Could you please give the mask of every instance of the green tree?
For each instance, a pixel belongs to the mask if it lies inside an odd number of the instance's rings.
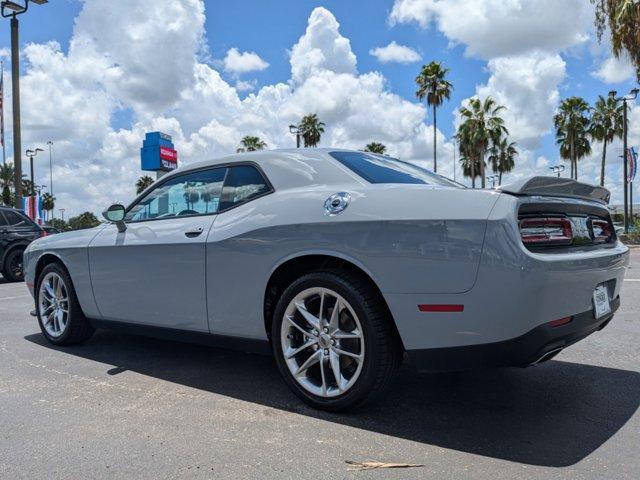
[[[480,175],[482,188],[485,188],[485,157],[489,148],[504,136],[508,135],[508,131],[504,125],[504,121],[500,114],[505,107],[497,104],[491,97],[487,97],[483,100],[476,98],[470,99],[467,107],[461,107],[460,114],[462,122],[456,135],[458,142],[461,162],[463,166],[463,174],[471,178],[473,188],[475,188],[475,178]]]
[[[45,222],[49,225],[57,229],[62,232],[69,230],[69,227],[67,223],[63,220],[59,218],[53,218]]]
[[[42,202],[43,208],[47,213],[47,219],[49,219],[52,211],[54,210],[55,206],[55,197],[53,197],[50,193],[46,193],[42,195]]]
[[[384,144],[377,142],[371,142],[365,146],[364,151],[379,154],[385,154],[387,148]]]
[[[137,181],[135,185],[136,189],[136,194],[140,194],[141,193],[147,188],[153,184],[154,182],[153,178],[147,175],[142,175]]]
[[[300,133],[303,139],[304,145],[306,147],[316,147],[320,141],[321,137],[324,132],[325,123],[320,121],[316,113],[312,114],[309,114],[303,117],[298,127]]]
[[[604,98],[603,96],[599,96],[594,107],[589,128],[589,132],[592,139],[603,143],[601,166],[600,185],[604,186],[607,145],[613,141],[615,137],[622,138],[623,134],[623,110],[624,106],[611,97]]]
[[[513,170],[515,166],[515,158],[518,154],[515,142],[510,142],[506,136],[504,136],[492,145],[489,151],[490,154],[488,160],[494,173],[498,173],[499,177],[499,185],[501,185],[503,173],[507,173]]]
[[[261,150],[265,149],[267,146],[267,144],[257,136],[244,136],[240,142],[240,146],[237,150],[238,153],[243,152],[249,152]]]
[[[558,112],[554,117],[554,123],[556,130],[556,144],[559,146],[561,158],[570,161],[571,167],[571,178],[578,179],[578,171],[577,164],[578,160],[590,154],[591,148],[588,136],[589,134],[590,120],[589,116],[590,110],[589,104],[582,98],[578,97],[571,97],[562,101],[559,107]]]
[[[70,230],[77,230],[91,228],[98,226],[100,223],[99,221],[93,213],[86,211],[75,217],[71,217],[68,221],[68,226]]]
[[[428,64],[424,65],[415,80],[418,87],[416,91],[416,95],[418,99],[422,100],[426,98],[427,105],[431,106],[433,110],[433,154],[434,158],[433,169],[437,173],[437,122],[436,113],[437,109],[444,101],[444,99],[449,99],[453,86],[445,78],[449,71],[449,68],[443,68],[441,63],[433,61]]]
[[[0,184],[2,199],[2,203],[8,206],[14,206],[14,201],[12,191],[14,187],[15,172],[14,167],[12,163],[8,162],[0,165]]]
[[[636,0],[590,0],[595,6],[595,22],[598,38],[600,42],[605,32],[609,32],[612,53],[617,58],[627,55],[635,66],[637,79],[640,83],[640,2]]]

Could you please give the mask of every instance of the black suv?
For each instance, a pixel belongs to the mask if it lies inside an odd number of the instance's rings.
[[[45,235],[44,230],[22,212],[12,208],[0,206],[0,272],[7,281],[22,281],[24,277],[22,265],[23,261],[23,251],[30,242]]]

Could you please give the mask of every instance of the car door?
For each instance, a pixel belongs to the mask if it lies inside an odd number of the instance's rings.
[[[103,319],[195,331],[208,331],[206,301],[205,264],[206,260],[205,242],[219,205],[226,167],[199,169],[170,177],[157,185],[128,209],[125,219],[127,229],[120,233],[115,225],[110,224],[96,235],[89,246],[89,264],[95,300]]]

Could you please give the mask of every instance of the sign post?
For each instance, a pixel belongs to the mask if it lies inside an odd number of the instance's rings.
[[[173,143],[171,136],[161,132],[147,132],[141,150],[141,169],[145,171],[155,171],[158,179],[168,171],[175,170],[178,166],[178,155]]]

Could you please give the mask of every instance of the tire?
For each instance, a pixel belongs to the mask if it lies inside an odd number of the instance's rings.
[[[376,290],[367,279],[350,272],[336,271],[321,271],[305,275],[295,281],[284,291],[277,304],[272,324],[272,345],[277,365],[286,383],[300,399],[314,408],[329,411],[344,411],[361,405],[377,396],[384,391],[401,362],[402,356],[402,347],[385,304]],[[324,328],[316,330],[317,318],[309,323],[300,306],[307,312],[317,316],[322,307]],[[294,376],[294,370],[299,370],[311,361],[316,362],[301,373]],[[340,301],[335,323],[333,314]]]
[[[46,339],[54,345],[69,345],[82,343],[90,339],[95,330],[84,315],[78,302],[71,278],[67,271],[58,263],[51,263],[45,267],[38,278],[35,293],[36,310],[39,326]],[[60,282],[60,294],[52,297],[49,291],[58,292],[54,278]],[[61,309],[49,309],[45,306],[54,304]],[[51,300],[51,298],[63,298],[67,300]],[[66,305],[66,316],[64,311]],[[42,285],[47,282],[46,286]]]
[[[17,282],[24,281],[23,260],[23,254],[24,250],[21,248],[16,248],[8,253],[4,260],[4,265],[2,273],[5,279],[10,282]]]

